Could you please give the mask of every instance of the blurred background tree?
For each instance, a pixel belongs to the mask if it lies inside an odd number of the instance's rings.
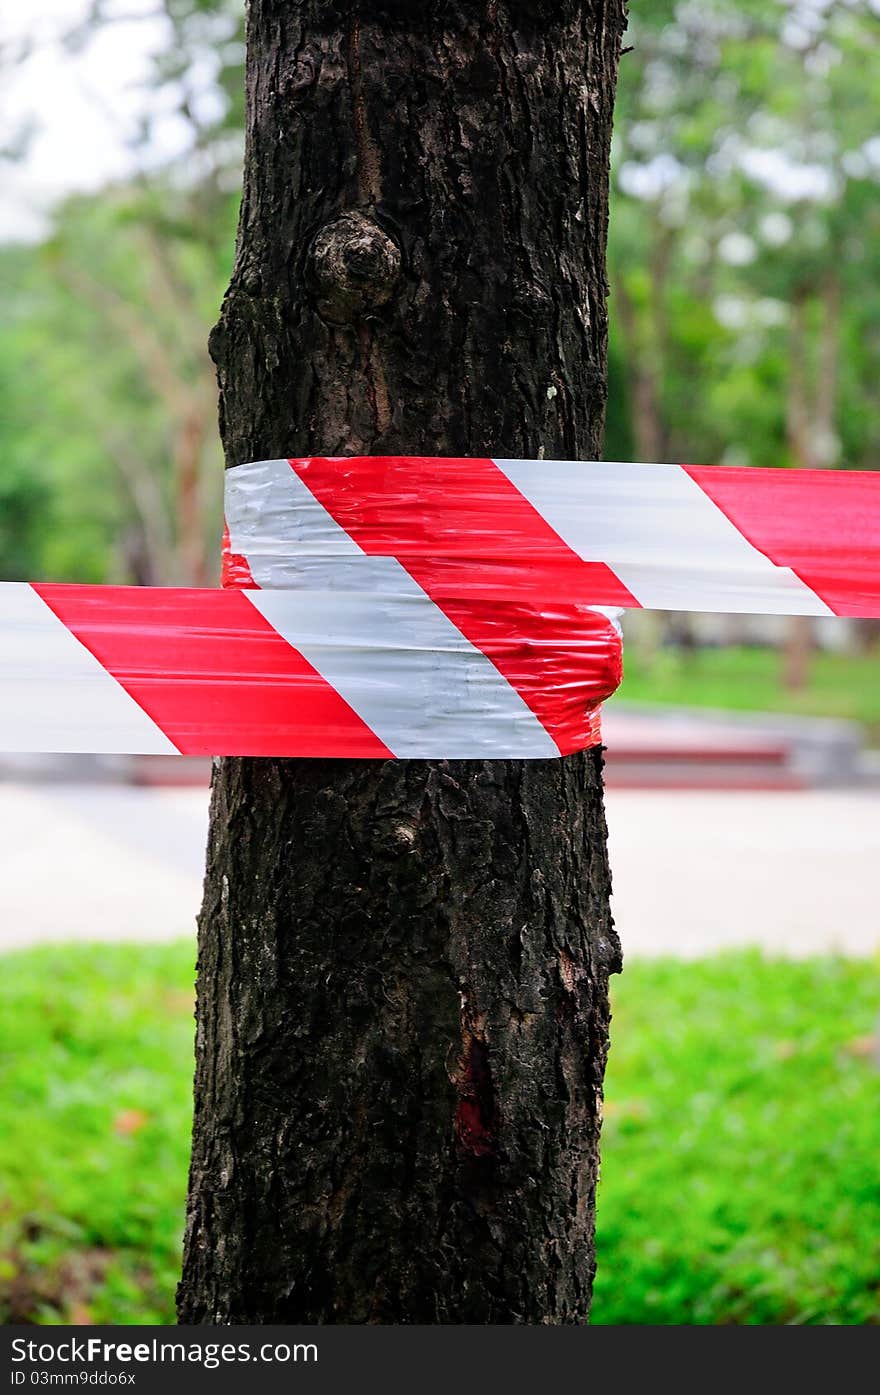
[[[231,266],[240,177],[243,115],[243,6],[236,0],[161,0],[166,46],[152,57],[151,85],[160,102],[145,94],[142,118],[130,143],[131,176],[91,194],[72,194],[53,210],[48,234],[39,242],[0,247],[0,289],[5,309],[0,329],[0,390],[3,394],[0,565],[3,577],[207,584],[216,582],[223,464],[216,429],[216,391],[206,343]],[[88,62],[89,48],[102,27],[118,23],[123,10],[94,0],[80,21],[57,36],[67,52]],[[156,165],[153,126],[171,114],[185,131],[182,154]],[[6,159],[27,159],[29,132]],[[7,65],[30,57],[27,46],[5,55]]]
[[[654,460],[700,460],[730,464],[875,467],[880,456],[880,403],[874,390],[880,349],[878,260],[880,256],[880,142],[876,98],[880,85],[880,6],[867,0],[665,0],[631,9],[630,42],[618,101],[611,272],[616,395],[627,403],[610,418],[608,448]]]

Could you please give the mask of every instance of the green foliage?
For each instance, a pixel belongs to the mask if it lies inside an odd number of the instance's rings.
[[[8,526],[30,543],[10,561],[0,555],[4,577],[161,582],[196,580],[189,557],[215,557],[220,529],[221,459],[217,437],[214,381],[206,349],[207,332],[229,273],[235,201],[225,197],[214,212],[226,230],[223,255],[186,223],[190,196],[154,186],[145,190],[121,189],[100,198],[72,198],[57,215],[54,235],[41,247],[0,249],[0,285],[12,312],[0,328],[0,393],[9,404],[0,487],[9,506]],[[25,477],[40,489],[42,526],[31,525],[18,497],[6,497],[6,484]],[[198,516],[187,532],[188,513],[182,501],[189,482],[198,495]]]
[[[772,963],[747,952],[699,962],[635,961],[613,982],[614,1038],[606,1089],[602,1180],[598,1199],[599,1265],[593,1321],[672,1323],[880,1322],[876,1281],[880,1259],[880,1071],[877,1060],[880,977],[876,964],[834,959]],[[186,944],[61,946],[6,955],[0,982],[0,1316],[5,1321],[171,1322],[182,1232],[191,1104],[193,947]]]
[[[152,119],[147,101],[141,140],[142,166],[126,181],[88,195],[71,197],[54,211],[52,232],[40,247],[0,247],[0,289],[5,311],[0,323],[0,577],[202,583],[216,579],[221,519],[222,463],[216,426],[216,387],[205,344],[230,273],[238,206],[243,125],[243,7],[238,0],[159,0],[167,19],[168,46],[155,56],[155,83],[162,88],[161,116],[175,115],[191,137],[186,157],[157,170],[149,150]],[[113,23],[114,7],[94,0],[84,23],[66,38],[71,50],[85,48],[97,26]]]
[[[24,474],[19,461],[15,465],[0,475],[0,574],[6,579],[30,579],[33,560],[39,549],[45,515],[49,507],[49,491],[44,481],[37,476]]]
[[[875,7],[861,0],[830,0],[822,5],[799,0],[703,0],[697,3],[631,5],[630,52],[622,58],[616,118],[609,253],[612,362],[623,364],[628,378],[632,431],[639,457],[764,465],[838,465],[880,468],[880,404],[873,388],[880,365],[880,146],[876,134],[876,94],[880,87],[880,28]],[[607,457],[623,456],[618,414],[611,413]]]
[[[43,948],[5,957],[0,982],[0,1098],[4,1117],[0,1133],[0,1321],[52,1321],[61,1316],[110,1323],[172,1321],[173,1295],[179,1269],[190,1117],[193,1038],[193,948],[189,946],[103,946]]]

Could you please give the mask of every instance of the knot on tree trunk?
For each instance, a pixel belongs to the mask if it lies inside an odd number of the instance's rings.
[[[390,235],[367,215],[358,211],[350,211],[340,215],[321,229],[315,237],[311,250],[311,270],[318,312],[330,323],[350,323],[387,303],[392,295],[400,275],[402,262],[400,249]]]

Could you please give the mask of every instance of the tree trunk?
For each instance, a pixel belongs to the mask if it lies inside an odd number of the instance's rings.
[[[808,320],[811,291],[805,284],[797,288],[792,299],[792,314],[789,347],[789,378],[787,412],[788,445],[795,468],[831,468],[839,463],[840,442],[835,432],[839,374],[841,289],[839,277],[830,270],[822,280],[818,293],[821,311],[815,369],[811,383]],[[794,616],[788,621],[782,668],[782,686],[791,693],[803,692],[808,685],[815,642],[815,627],[810,617]]]
[[[648,346],[648,336],[639,322],[640,315],[627,287],[625,276],[612,277],[614,304],[625,347],[625,369],[629,389],[630,413],[636,460],[653,463],[666,460],[666,434],[660,392],[662,373],[658,372],[659,355],[656,346]]]
[[[205,896],[200,925],[194,1137],[179,1319],[189,1323],[579,1323],[587,1320],[594,1267],[594,1198],[608,1025],[607,978],[621,966],[611,915],[599,751],[551,762],[221,760],[215,763]],[[467,0],[441,5],[252,0],[249,14],[245,185],[235,271],[210,347],[218,369],[226,464],[284,455],[373,453],[599,458],[605,397],[607,164],[624,0]]]

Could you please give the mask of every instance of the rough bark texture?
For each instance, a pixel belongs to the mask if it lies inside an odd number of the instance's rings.
[[[577,1323],[587,1319],[593,1271],[593,1210],[608,1024],[607,977],[620,966],[611,920],[599,752],[554,762],[217,761],[200,943],[194,1140],[180,1314],[183,1322]],[[402,453],[596,458],[600,451],[605,387],[607,163],[624,0],[355,4],[252,0],[249,19],[248,126],[244,198],[235,272],[210,348],[218,368],[227,463],[290,454]]]

